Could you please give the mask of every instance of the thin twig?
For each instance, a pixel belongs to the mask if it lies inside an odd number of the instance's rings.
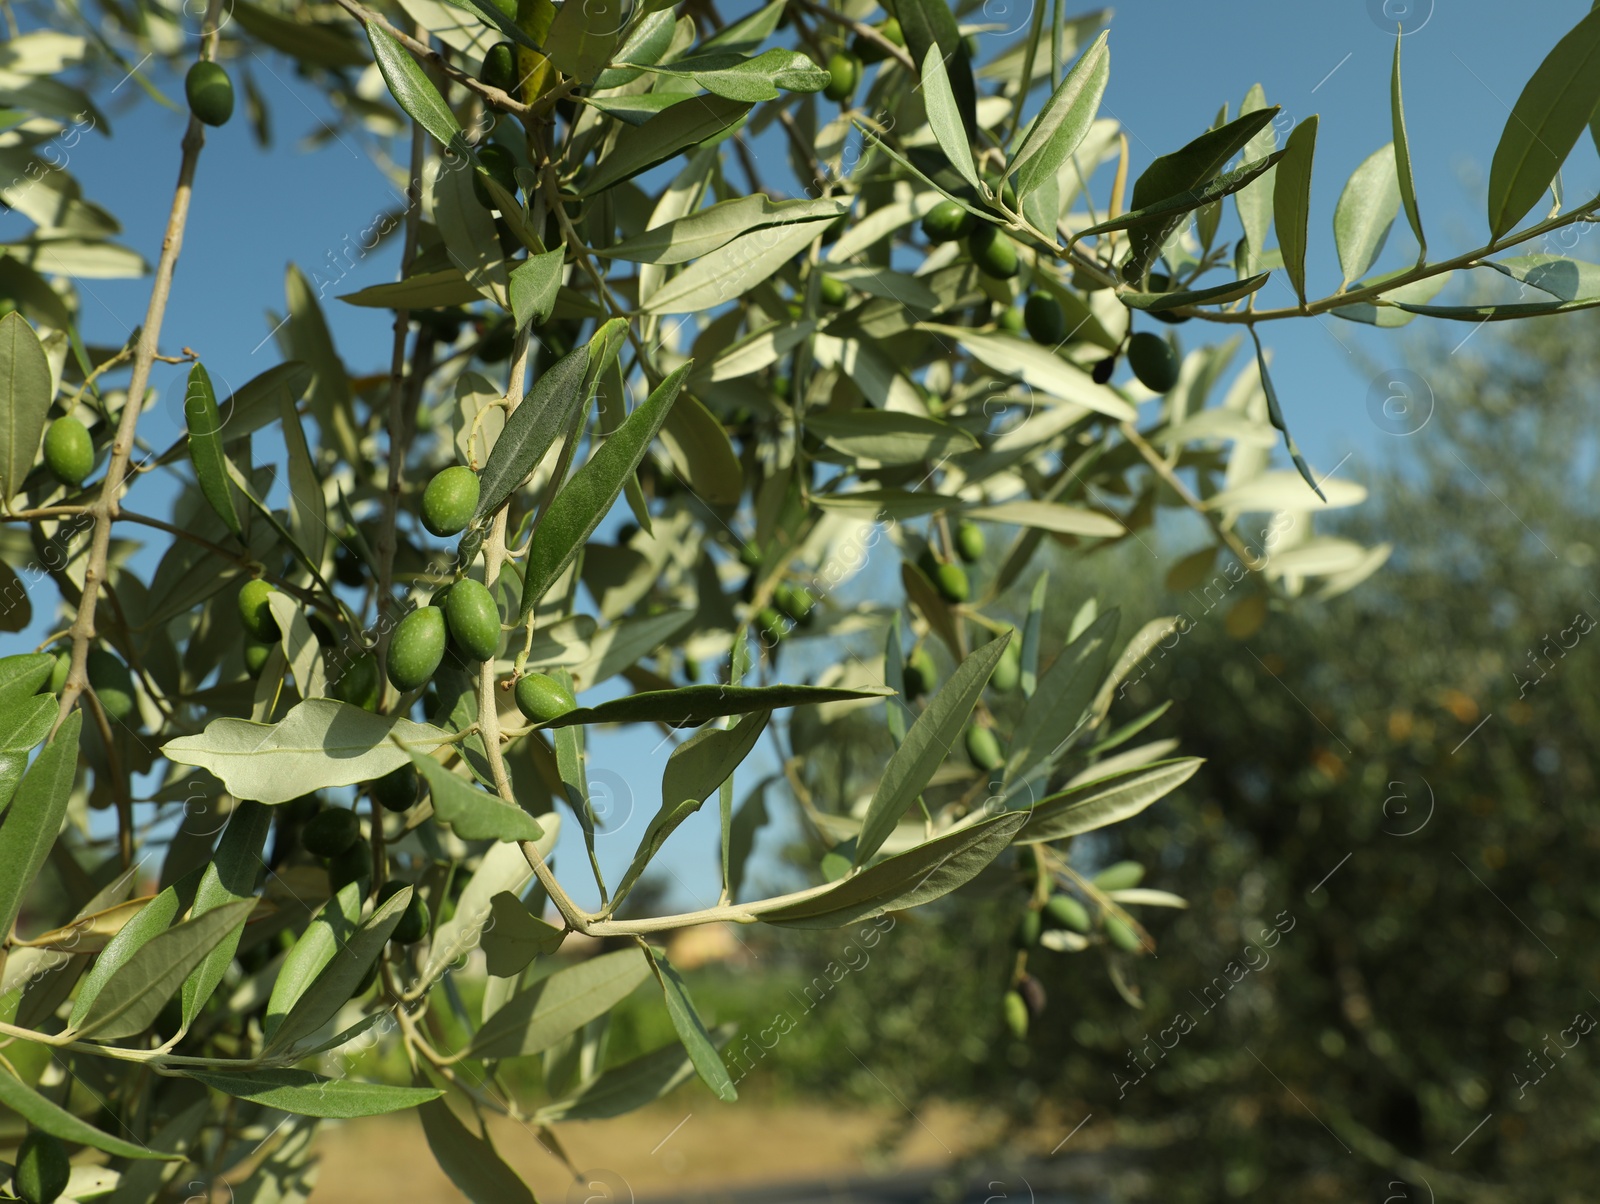
[[[158,351],[159,337],[182,244],[199,154],[204,144],[204,125],[191,114],[183,139],[181,165],[140,338],[134,354],[131,377],[100,496],[93,505],[95,523],[79,604],[71,632],[73,643],[71,665],[61,696],[55,727],[58,731],[87,686],[86,657],[95,633],[95,613],[99,592],[107,571],[112,527],[118,515],[119,503],[152,365]],[[203,60],[213,58],[218,35],[216,22],[222,0],[207,0],[200,55]]]

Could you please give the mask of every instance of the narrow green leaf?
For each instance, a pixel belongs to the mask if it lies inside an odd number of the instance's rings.
[[[804,93],[818,92],[827,87],[831,75],[805,55],[789,48],[772,48],[750,59],[730,51],[713,51],[673,60],[669,66],[654,65],[647,68],[654,73],[688,80],[719,97],[750,103],[775,100],[782,90]],[[619,56],[618,62],[633,62]]]
[[[239,801],[229,817],[215,853],[207,865],[189,913],[194,919],[228,904],[253,899],[257,877],[264,864],[261,855],[271,823],[271,812],[259,802]],[[248,911],[238,919],[237,926],[214,947],[183,983],[182,998],[183,1026],[187,1029],[219,983],[232,960]]]
[[[846,455],[885,464],[909,464],[941,459],[978,449],[978,441],[964,429],[935,419],[894,411],[861,409],[817,414],[807,419],[806,428],[830,447]]]
[[[589,1021],[605,1013],[627,996],[650,974],[649,961],[636,946],[607,953],[556,971],[513,997],[488,1019],[472,1041],[469,1052],[474,1058],[501,1058],[525,1056],[542,1052]]]
[[[440,1168],[461,1193],[474,1204],[536,1204],[533,1194],[517,1174],[499,1155],[490,1142],[469,1130],[441,1098],[423,1104],[419,1109],[419,1117],[428,1146]]]
[[[104,986],[133,955],[153,938],[166,930],[177,916],[191,903],[204,871],[203,864],[190,871],[177,881],[164,889],[119,930],[101,951],[79,984],[78,993],[68,1021],[68,1028],[78,1029]]]
[[[1245,274],[1253,274],[1263,258],[1272,221],[1272,199],[1275,171],[1271,168],[1234,194],[1234,200],[1246,241],[1246,260],[1241,266]],[[1277,149],[1276,129],[1269,123],[1244,147],[1243,156],[1248,163],[1272,156]],[[1262,87],[1259,83],[1252,86],[1240,106],[1241,116],[1269,107]]]
[[[605,1119],[633,1111],[668,1094],[695,1073],[695,1067],[686,1050],[678,1043],[674,1042],[604,1072],[569,1097],[541,1107],[534,1115],[534,1123],[553,1123],[558,1121]],[[719,1048],[730,1039],[734,1031],[733,1025],[722,1025],[710,1034],[713,1045]]]
[[[753,851],[757,832],[766,825],[770,817],[765,804],[765,792],[771,781],[770,777],[753,788],[733,815],[730,826],[728,842],[728,865],[726,879],[729,900],[737,901],[745,876],[750,856]]]
[[[921,76],[927,119],[945,156],[972,188],[982,193],[982,189],[968,138],[945,67],[943,54],[938,46],[930,46],[921,64]]]
[[[1600,264],[1576,260],[1554,254],[1537,253],[1498,260],[1487,260],[1481,264],[1564,301],[1589,301],[1600,297]],[[1411,301],[1410,297],[1385,294],[1386,299]]]
[[[1540,201],[1600,104],[1600,10],[1591,10],[1546,56],[1522,90],[1505,125],[1491,163],[1486,207],[1492,242],[1500,240]]]
[[[196,362],[189,375],[184,405],[187,431],[187,449],[202,495],[230,532],[237,537],[244,533],[235,504],[232,487],[226,467],[221,436],[222,426],[220,412],[209,375],[203,364]]]
[[[610,4],[561,4],[557,10],[544,41],[544,51],[551,62],[564,74],[591,85],[611,58],[620,41],[625,22]]]
[[[1242,116],[1215,129],[1209,130],[1176,151],[1155,159],[1135,181],[1129,209],[1140,210],[1196,189],[1219,174],[1228,161],[1273,119],[1279,111],[1278,106],[1271,106]],[[1142,278],[1183,218],[1179,213],[1154,223],[1134,227],[1129,233],[1130,255],[1124,267],[1124,278],[1131,280]]]
[[[595,252],[605,258],[668,265],[686,262],[719,249],[740,235],[759,229],[796,222],[834,219],[847,211],[847,205],[835,200],[774,201],[762,193],[723,201],[669,221]]]
[[[509,298],[517,326],[540,325],[547,321],[553,311],[559,291],[565,252],[563,246],[540,254],[530,254],[525,261],[512,270],[509,276]]]
[[[770,719],[770,711],[762,710],[745,714],[730,728],[705,727],[678,746],[670,756],[663,777],[661,806],[646,828],[630,864],[615,892],[618,900],[625,896],[673,831],[702,805],[706,798],[722,784],[749,753]]]
[[[383,902],[350,939],[339,946],[308,988],[301,994],[274,1033],[267,1052],[285,1050],[312,1036],[332,1021],[354,995],[357,988],[375,963],[411,901],[413,888],[407,885]]]
[[[1306,302],[1305,260],[1308,238],[1312,171],[1317,131],[1318,117],[1314,114],[1296,125],[1286,141],[1283,157],[1277,165],[1273,197],[1273,211],[1284,268],[1302,305]]]
[[[1032,809],[1029,821],[1016,838],[1019,844],[1055,841],[1119,823],[1138,814],[1188,780],[1203,762],[1201,758],[1183,758],[1142,766],[1078,785],[1039,800]]]
[[[21,697],[0,696],[0,753],[26,753],[46,738],[58,712],[58,701],[53,695],[25,695]]]
[[[438,728],[391,715],[379,715],[327,698],[300,702],[277,724],[266,724],[225,717],[213,720],[200,734],[167,742],[161,753],[175,763],[200,766],[217,776],[234,797],[278,804],[320,789],[365,783],[409,762],[406,748],[433,749],[446,742],[449,734]]]
[[[1119,292],[1117,298],[1130,308],[1153,313],[1187,306],[1213,304],[1223,304],[1240,299],[1257,291],[1267,282],[1271,272],[1265,272],[1243,279],[1198,289],[1163,293]]]
[[[1385,145],[1362,162],[1352,174],[1341,193],[1334,215],[1334,234],[1345,285],[1364,276],[1380,253],[1399,208],[1401,200],[1396,151],[1393,145]]]
[[[1031,699],[1037,689],[1039,653],[1043,627],[1043,610],[1048,593],[1049,573],[1042,573],[1036,582],[1030,597],[1029,608],[1024,622],[1020,658],[1019,684],[1024,697]]]
[[[1404,33],[1403,29],[1397,31],[1391,76],[1391,110],[1392,132],[1398,187],[1408,220],[1419,245],[1418,264],[1426,262],[1427,248],[1417,197],[1403,104],[1401,66],[1401,49]]]
[[[1269,421],[1283,434],[1286,448],[1296,469],[1304,481],[1325,504],[1328,500],[1322,486],[1315,478],[1288,429],[1279,399],[1268,370],[1267,358],[1253,324],[1249,329],[1256,351],[1261,385],[1267,402]]]
[[[1030,127],[1026,137],[1007,167],[1007,175],[1015,176],[1018,198],[1025,199],[1048,181],[1054,181],[1061,167],[1079,147],[1096,117],[1109,77],[1109,31],[1103,31],[1083,53],[1056,89]]]
[[[1282,157],[1281,151],[1272,153],[1178,193],[1161,199],[1145,207],[1131,210],[1117,217],[1082,230],[1075,237],[1079,239],[1119,230],[1169,223],[1171,218],[1185,214],[1238,192],[1264,176]],[[1271,131],[1270,124],[1263,129]]]
[[[1390,302],[1395,308],[1418,315],[1449,320],[1476,322],[1508,321],[1578,311],[1600,306],[1600,296],[1573,301],[1537,302],[1522,302],[1476,305],[1430,305]]]
[[[523,622],[569,564],[609,510],[656,435],[694,362],[689,359],[661,382],[648,397],[601,446],[556,495],[534,533],[529,551],[518,623]]]
[[[611,150],[579,188],[583,196],[594,195],[673,157],[687,148],[699,145],[717,137],[744,117],[751,107],[749,103],[718,97],[696,99],[692,104],[676,105],[641,125],[622,130]]]
[[[1012,636],[1009,631],[969,654],[923,711],[889,760],[865,814],[853,862],[860,867],[876,853],[935,773],[959,738],[975,704]]]
[[[465,147],[459,123],[431,80],[405,49],[373,20],[364,24],[380,73],[391,94],[402,109],[443,145]]]
[[[480,498],[474,522],[493,514],[533,471],[571,421],[584,397],[583,385],[590,363],[590,346],[576,348],[543,372],[516,410],[508,418],[480,475]]]
[[[0,826],[0,941],[9,938],[21,908],[24,896],[54,845],[66,815],[77,767],[82,710],[74,710],[24,774]]]
[[[289,952],[280,966],[268,1004],[263,1027],[264,1034],[270,1040],[294,1006],[338,951],[353,935],[358,925],[364,894],[363,883],[349,882],[323,904]]]
[[[702,257],[651,294],[643,308],[647,313],[662,314],[696,312],[717,307],[740,297],[771,277],[818,237],[823,227],[821,220],[791,223],[775,229],[763,229],[740,235],[716,251]]]
[[[256,902],[252,898],[227,904],[161,932],[140,947],[104,985],[75,1032],[75,1037],[107,1040],[138,1035],[150,1026],[190,972],[248,917]]]
[[[901,614],[897,607],[890,620],[885,649],[885,687],[893,693],[886,703],[886,722],[893,744],[897,749],[903,742],[907,728],[907,717],[911,712],[905,701],[905,662]]]
[[[933,901],[966,884],[1000,855],[1027,821],[1027,811],[1005,812],[947,832],[932,840],[870,866],[803,900],[769,908],[757,903],[752,908],[763,922],[787,927],[810,928],[835,928],[892,911],[906,910]]]
[[[709,506],[736,506],[744,488],[743,470],[722,422],[692,393],[684,392],[670,410],[658,434],[674,467],[698,499]]]
[[[46,418],[52,399],[52,375],[46,355],[34,330],[18,311],[13,310],[0,319],[0,504],[7,502],[17,492],[37,459]]]
[[[925,63],[930,50],[936,47],[945,62],[957,108],[970,139],[977,133],[976,90],[969,54],[957,21],[956,13],[945,0],[891,0],[887,6],[901,26],[905,47],[913,63]]]
[[[181,1073],[225,1094],[298,1115],[343,1119],[379,1115],[416,1107],[438,1098],[443,1092],[437,1089],[387,1085],[346,1078],[329,1078],[299,1069],[264,1069],[230,1072],[184,1068]]]
[[[409,755],[413,763],[428,783],[435,819],[449,826],[462,840],[492,840],[507,841],[538,840],[544,832],[536,819],[524,809],[472,785],[440,764],[436,759],[411,751]]]
[[[90,1146],[115,1156],[133,1159],[177,1160],[182,1156],[156,1150],[109,1135],[63,1109],[25,1084],[6,1067],[0,1065],[0,1104],[24,1119],[34,1128],[52,1134],[66,1142]]]
[[[370,286],[353,293],[339,295],[338,299],[355,306],[415,311],[476,303],[481,296],[458,267],[453,267],[414,275],[399,281]]]
[[[662,950],[645,945],[652,971],[663,991],[670,1017],[680,1040],[700,1077],[721,1101],[732,1102],[738,1098],[736,1089],[711,1035],[698,1015],[685,983]]]
[[[48,653],[27,653],[0,657],[0,694],[8,697],[33,695],[50,678],[55,658]]]
[[[1049,765],[1079,730],[1103,678],[1119,619],[1119,612],[1113,607],[1094,621],[1065,648],[1042,675],[1013,732],[1004,774],[1006,784],[1020,781],[1041,766]]]
[[[485,955],[487,972],[493,976],[507,978],[520,974],[536,956],[554,953],[564,941],[566,930],[548,923],[533,914],[517,895],[505,890],[492,898],[489,921],[480,940]]]
[[[737,687],[706,684],[632,694],[590,707],[580,707],[540,726],[553,729],[578,724],[623,723],[659,723],[674,727],[695,726],[719,717],[826,702],[886,697],[890,691],[881,688],[851,689],[782,684],[762,687]]]

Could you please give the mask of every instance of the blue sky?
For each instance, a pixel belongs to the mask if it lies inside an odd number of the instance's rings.
[[[1112,68],[1104,109],[1129,131],[1136,170],[1202,132],[1224,100],[1234,108],[1254,82],[1294,120],[1320,113],[1309,275],[1316,296],[1339,284],[1331,230],[1334,203],[1349,171],[1390,139],[1388,84],[1394,25],[1381,19],[1382,2],[1296,3],[1239,0],[1215,6],[1167,2],[1128,4],[1112,21]],[[251,65],[272,110],[276,145],[263,153],[240,117],[209,136],[163,338],[163,351],[190,345],[202,354],[223,392],[277,361],[267,311],[282,311],[284,270],[291,260],[311,275],[398,199],[355,138],[302,145],[320,126],[327,107],[282,58],[265,54]],[[1388,0],[1389,13],[1406,13],[1406,100],[1418,191],[1434,259],[1472,248],[1486,238],[1482,182],[1511,103],[1544,54],[1589,8],[1585,0],[1543,0],[1517,9],[1483,0]],[[1378,332],[1330,317],[1274,324],[1264,332],[1290,426],[1314,467],[1362,480],[1406,461],[1409,442],[1384,433],[1368,418],[1367,397],[1373,369],[1404,363],[1406,332]],[[110,113],[117,137],[83,139],[69,164],[88,196],[109,206],[126,223],[124,241],[155,261],[176,173],[183,118],[150,102],[130,84],[95,99]],[[121,342],[142,319],[148,281],[88,281],[83,284],[85,332],[96,342]],[[325,301],[342,356],[354,375],[385,369],[389,346],[389,315]],[[684,880],[708,867],[717,824],[711,807],[674,839],[674,866]],[[1583,138],[1564,172],[1568,200],[1583,200],[1600,187],[1600,158]],[[393,279],[396,251],[387,246],[357,266],[330,295]],[[1414,260],[1415,247],[1402,219],[1377,268],[1402,266]],[[601,844],[613,880],[631,852],[638,825]],[[1030,0],[989,0],[986,19],[1024,26]],[[177,434],[173,409],[158,407],[143,434],[160,446]],[[630,738],[606,735],[595,742],[596,759],[638,749]],[[1288,286],[1275,279],[1261,296],[1267,306],[1286,302]],[[179,369],[156,365],[155,386],[175,390]],[[1,238],[22,233],[21,218],[5,216]],[[1206,336],[1194,321],[1178,329],[1186,343]],[[634,807],[647,816],[656,805],[652,785]],[[568,844],[568,877],[583,856]],[[1464,340],[1473,328],[1453,325],[1445,334]],[[170,96],[182,95],[176,81],[162,80]]]

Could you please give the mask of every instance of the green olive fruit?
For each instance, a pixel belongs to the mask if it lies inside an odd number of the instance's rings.
[[[790,624],[775,607],[767,606],[761,608],[755,617],[755,621],[764,641],[774,645],[781,642],[788,635]]]
[[[372,852],[366,842],[358,840],[349,845],[342,853],[327,859],[327,869],[331,890],[336,893],[351,883],[369,879],[372,873]]]
[[[829,60],[827,67],[830,77],[829,83],[824,90],[824,94],[828,99],[842,104],[848,102],[855,90],[860,78],[862,63],[854,56],[845,52],[836,52]]]
[[[1026,302],[1024,312],[1026,327],[1031,338],[1042,345],[1054,348],[1064,342],[1067,336],[1067,328],[1065,314],[1059,301],[1050,293],[1036,291],[1029,296]]]
[[[69,1155],[62,1141],[54,1135],[38,1130],[30,1130],[18,1148],[16,1165],[12,1177],[12,1186],[19,1198],[29,1204],[50,1204],[64,1194],[71,1172]]]
[[[963,520],[957,524],[954,540],[957,552],[964,562],[973,563],[981,559],[985,550],[986,542],[982,529],[974,522]]]
[[[970,590],[967,574],[960,565],[948,562],[938,564],[934,577],[934,583],[940,595],[948,601],[955,603],[965,602],[969,596]]]
[[[976,769],[986,772],[993,772],[1003,763],[1004,758],[997,738],[992,730],[974,722],[967,727],[965,735],[965,747],[969,759]]]
[[[514,691],[516,704],[525,717],[536,723],[548,722],[575,709],[577,704],[569,688],[560,681],[547,675],[538,673],[528,673],[519,678]]]
[[[740,561],[747,568],[754,569],[759,567],[762,561],[761,547],[752,541],[747,541],[740,548]]]
[[[247,673],[252,679],[259,678],[276,644],[271,642],[258,641],[246,635],[244,646],[244,661]]]
[[[93,468],[95,455],[92,439],[86,427],[74,417],[67,415],[55,419],[48,428],[43,441],[44,461],[51,474],[63,485],[76,488],[88,477]]]
[[[931,693],[937,685],[937,671],[932,657],[926,647],[919,646],[906,663],[904,670],[905,693],[908,700],[912,700],[921,695]]]
[[[1029,1014],[1027,1006],[1021,994],[1015,990],[1008,990],[1005,994],[1003,1002],[1003,1011],[1005,1023],[1012,1036],[1019,1040],[1026,1039],[1029,1022]]]
[[[1014,636],[1012,640],[1002,652],[989,681],[990,687],[1001,693],[1009,692],[1016,687],[1020,678],[1020,643]]]
[[[302,833],[302,844],[306,850],[316,856],[327,858],[338,857],[361,839],[360,822],[355,812],[347,808],[334,806],[320,811],[307,822]]]
[[[1051,896],[1045,906],[1045,915],[1054,925],[1081,933],[1087,933],[1091,926],[1090,916],[1086,907],[1075,897],[1061,892]]]
[[[380,679],[376,657],[372,653],[362,652],[351,659],[346,665],[342,674],[332,687],[333,698],[374,713],[377,709],[380,693]]]
[[[1015,244],[996,226],[985,223],[978,226],[967,238],[968,251],[975,265],[981,273],[995,279],[1008,279],[1015,276],[1021,268]]]
[[[513,95],[517,80],[513,45],[509,41],[494,44],[485,55],[479,77],[480,82],[490,87],[494,87]]]
[[[1116,916],[1106,915],[1104,919],[1105,932],[1109,942],[1126,952],[1133,953],[1140,953],[1144,951],[1144,945],[1137,933],[1127,924]]]
[[[397,624],[389,647],[387,668],[389,681],[398,690],[403,692],[419,688],[430,680],[443,658],[447,633],[444,613],[438,606],[421,606],[408,614]]]
[[[773,592],[773,599],[778,609],[798,624],[806,624],[811,619],[815,605],[815,598],[808,590],[785,582],[778,585]]]
[[[686,653],[683,659],[683,672],[686,679],[691,682],[698,681],[701,674],[701,666],[696,658]]]
[[[189,70],[185,79],[185,93],[191,111],[202,123],[216,127],[224,125],[231,117],[234,106],[234,94],[232,82],[226,71],[215,62],[197,61]]]
[[[275,591],[269,583],[260,578],[254,578],[245,583],[238,596],[238,610],[246,632],[255,639],[265,642],[272,642],[279,639],[280,633],[278,625],[270,610],[268,599]]]
[[[49,693],[59,695],[64,688],[70,672],[71,660],[71,652],[61,652],[55,657],[48,685]]]
[[[943,200],[932,207],[922,219],[921,226],[923,232],[930,242],[937,243],[951,242],[967,236],[973,230],[976,220],[970,212],[953,200]]]
[[[114,653],[102,648],[94,648],[88,652],[86,666],[88,680],[108,717],[116,722],[124,722],[136,714],[134,683],[128,667]]]
[[[491,659],[499,647],[501,636],[500,614],[493,596],[485,586],[472,578],[465,578],[455,583],[445,603],[444,610],[451,639],[457,647],[469,657],[480,661]]]
[[[820,286],[820,298],[823,304],[830,307],[840,307],[848,300],[850,291],[847,285],[831,276],[825,274],[821,277]]]
[[[1091,371],[1091,379],[1098,384],[1108,384],[1115,371],[1117,357],[1113,355],[1096,362]]]
[[[515,174],[516,159],[506,147],[493,143],[485,143],[476,148],[477,158],[489,175],[515,198],[519,187]],[[481,174],[473,171],[473,189],[475,197],[484,208],[495,210],[501,208],[486,185]]]
[[[444,469],[433,476],[424,491],[421,508],[421,519],[425,528],[435,536],[450,536],[463,531],[469,523],[478,504],[480,493],[480,482],[477,474],[467,466],[455,465]]]
[[[1008,305],[1003,308],[996,319],[997,328],[1007,333],[1020,336],[1026,330],[1026,324],[1024,312],[1016,307]]]
[[[1019,949],[1029,949],[1035,946],[1038,942],[1042,927],[1042,917],[1039,910],[1029,907],[1020,915],[1012,936],[1012,944]]]
[[[1177,353],[1165,339],[1151,332],[1138,332],[1130,338],[1127,349],[1128,363],[1136,378],[1148,388],[1157,393],[1166,393],[1176,384],[1179,376],[1180,363]]]
[[[385,809],[394,812],[404,812],[416,803],[419,790],[420,778],[415,766],[408,763],[373,780],[367,786],[373,799]]]
[[[1095,886],[1106,892],[1134,888],[1143,880],[1144,868],[1139,862],[1128,860],[1115,863],[1099,871],[1091,880]]]
[[[391,933],[390,940],[397,944],[406,945],[414,944],[427,935],[430,917],[427,906],[414,889],[411,897],[398,923]],[[388,881],[379,892],[377,902],[380,907],[408,884],[397,881]]]

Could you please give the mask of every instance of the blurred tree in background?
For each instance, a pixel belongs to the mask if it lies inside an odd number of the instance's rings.
[[[780,1081],[881,1095],[848,1052],[871,1048],[877,1073],[915,1109],[920,1097],[961,1095],[1008,1100],[1020,1125],[1041,1114],[1092,1119],[1074,1145],[1135,1147],[1159,1199],[1587,1199],[1600,1104],[1595,1058],[1597,929],[1594,659],[1600,603],[1592,591],[1597,349],[1588,320],[1578,324],[1533,323],[1451,355],[1448,342],[1420,347],[1416,370],[1436,401],[1412,413],[1407,471],[1376,471],[1373,503],[1343,525],[1354,538],[1395,542],[1392,563],[1357,592],[1272,615],[1260,633],[1239,642],[1188,593],[1149,600],[1195,619],[1176,654],[1127,693],[1129,715],[1170,694],[1176,705],[1150,732],[1208,760],[1189,784],[1105,841],[1073,850],[1075,864],[1134,858],[1192,906],[1151,921],[1156,958],[1106,953],[1143,1005],[1133,1010],[1088,962],[1038,953],[1029,961],[1049,1000],[1024,1045],[1004,1034],[999,975],[984,970],[1016,916],[1018,864],[1002,862],[968,889],[961,926],[905,917],[870,970],[840,981],[837,1010],[778,1053]],[[1116,568],[1130,587],[1149,568],[1130,556]],[[837,952],[819,939],[820,964]]]

